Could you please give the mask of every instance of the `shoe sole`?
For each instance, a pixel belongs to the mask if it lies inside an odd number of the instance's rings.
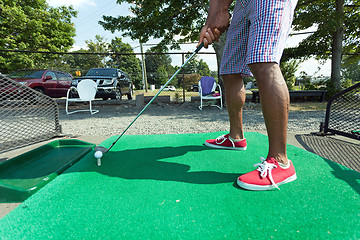
[[[276,188],[276,186],[272,185],[257,185],[245,183],[237,179],[237,182],[238,186],[244,189],[248,190],[257,191],[261,191],[270,190]],[[297,179],[296,172],[295,174],[289,177],[283,181],[278,183],[277,182],[277,186],[279,186],[283,184],[291,182]]]
[[[221,149],[236,150],[245,150],[248,148],[246,147],[227,147],[218,145],[214,145],[206,142],[204,144],[209,147]]]

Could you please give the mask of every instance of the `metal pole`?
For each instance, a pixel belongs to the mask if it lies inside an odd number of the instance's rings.
[[[141,51],[142,65],[142,69],[143,85],[143,89],[144,89],[146,93],[147,91],[147,81],[146,66],[143,50],[143,45],[141,39],[140,40],[140,47]]]
[[[185,72],[184,67],[182,72],[183,74],[182,81],[183,85],[182,83],[183,89],[183,103],[185,103]],[[182,57],[182,65],[184,65],[185,59],[185,55],[183,52]]]

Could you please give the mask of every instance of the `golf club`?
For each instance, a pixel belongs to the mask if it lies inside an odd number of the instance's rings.
[[[108,152],[116,143],[125,133],[133,124],[147,108],[153,101],[163,90],[176,76],[181,70],[200,50],[204,45],[204,43],[201,43],[193,53],[173,75],[160,89],[158,92],[147,104],[134,119],[125,129],[119,136],[110,146],[109,148],[106,148],[102,146],[97,146],[94,148],[95,152],[94,156],[97,160],[97,165],[100,166],[101,164],[101,157],[102,157],[104,153]]]

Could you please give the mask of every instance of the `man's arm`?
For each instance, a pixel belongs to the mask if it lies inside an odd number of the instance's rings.
[[[226,31],[230,23],[230,18],[231,16],[228,11],[231,4],[234,0],[210,0],[208,16],[205,24],[200,33],[199,39],[199,43],[204,42],[204,47],[207,48],[213,41],[217,41],[221,34]]]

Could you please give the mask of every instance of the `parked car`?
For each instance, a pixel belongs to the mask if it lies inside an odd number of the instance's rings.
[[[162,90],[165,91],[174,91],[177,89],[173,86],[167,86]],[[162,87],[162,86],[161,85],[161,87]]]
[[[76,87],[79,82],[83,79],[90,79],[94,80],[97,84],[97,89],[96,98],[101,98],[107,100],[108,98],[121,100],[123,95],[127,95],[127,97],[130,101],[133,97],[133,84],[128,74],[124,72],[119,69],[113,68],[91,68],[82,78],[75,78],[71,85]],[[77,94],[76,92],[72,92],[73,96]]]
[[[28,70],[18,70],[6,76],[20,83],[40,92],[54,98],[65,97],[67,93],[67,91],[70,87],[73,79],[72,75],[66,72],[55,70],[46,69],[44,70],[40,69],[32,70],[26,69]]]

